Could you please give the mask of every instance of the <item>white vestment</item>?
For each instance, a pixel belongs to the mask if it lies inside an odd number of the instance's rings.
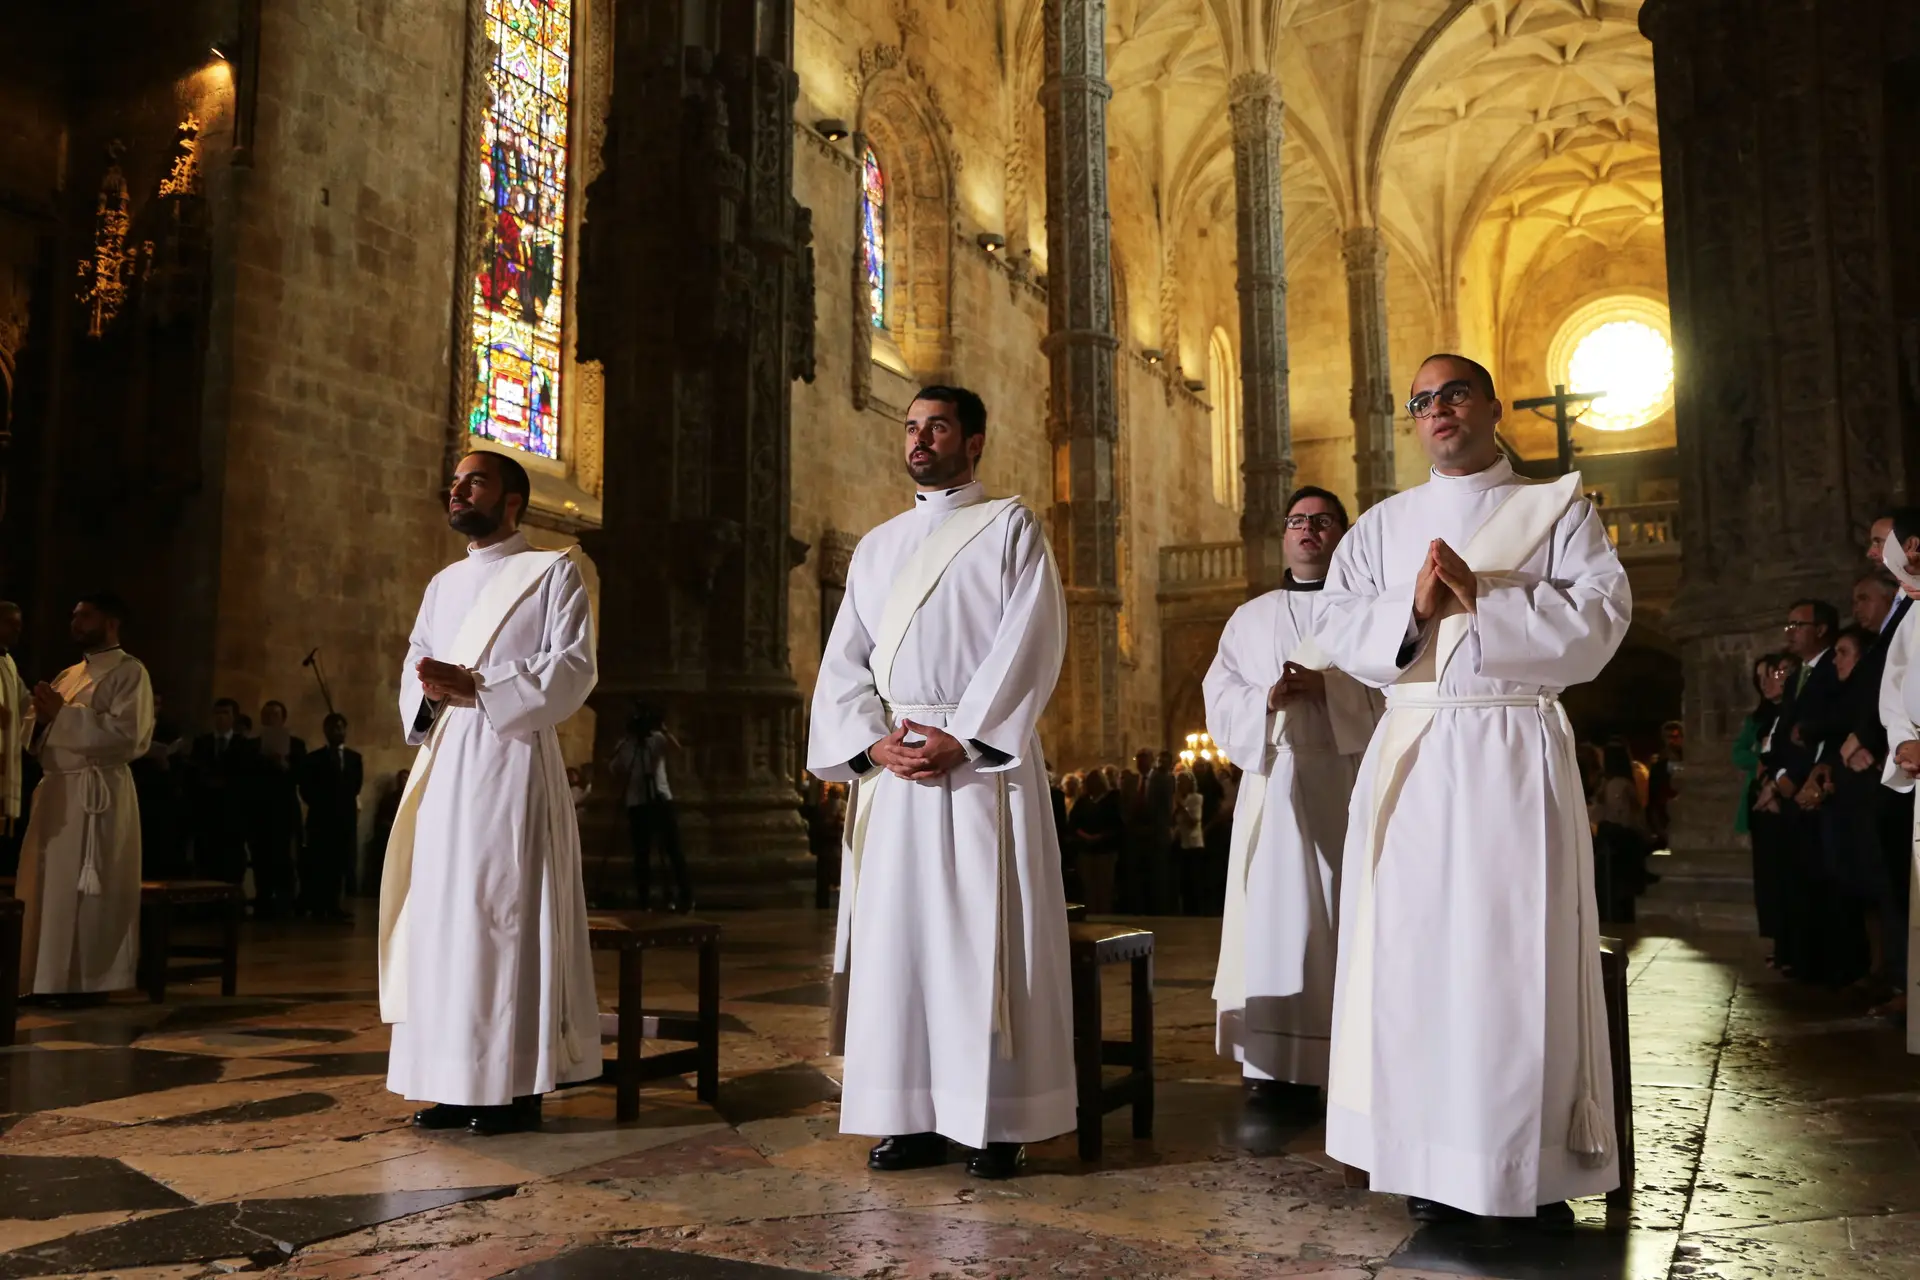
[[[834,974],[845,986],[843,1132],[879,1135],[938,1132],[965,1145],[1043,1140],[1074,1128],[1076,1102],[1065,901],[1048,782],[1035,725],[1055,686],[1065,646],[1064,597],[1040,521],[1017,501],[979,507],[985,495],[976,482],[950,493],[918,494],[914,508],[868,533],[858,545],[814,693],[807,767],[824,780],[856,780],[854,762],[903,718],[940,726],[963,742],[976,741],[1007,758],[966,762],[938,780],[913,782],[876,770],[857,781],[848,818]],[[953,529],[980,526],[949,560],[932,553],[956,540]],[[927,542],[950,519],[952,530]]]
[[[1888,751],[1882,775],[1885,786],[1900,792],[1912,792],[1915,784],[1894,759],[1900,745],[1920,738],[1920,683],[1907,678],[1920,645],[1920,604],[1907,610],[1890,641],[1880,689],[1879,710],[1888,739]],[[1911,1008],[1920,1005],[1920,807],[1916,807],[1913,850],[1909,871],[1908,969],[1902,983]],[[1920,1017],[1908,1016],[1906,1042],[1909,1053],[1920,1054]]]
[[[1216,657],[1203,682],[1208,733],[1244,773],[1235,806],[1219,965],[1213,993],[1217,1008],[1216,1049],[1241,1061],[1246,1077],[1318,1085],[1326,1084],[1335,972],[1337,907],[1342,853],[1356,771],[1379,716],[1380,694],[1327,665],[1326,653],[1314,641],[1322,592],[1309,589],[1274,590],[1240,606],[1225,627]],[[1296,701],[1276,712],[1268,711],[1269,694],[1289,662],[1325,672],[1326,698]]]
[[[10,835],[21,810],[25,719],[29,705],[29,693],[20,678],[13,657],[7,653],[0,653],[0,836]]]
[[[1527,486],[1503,459],[1476,475],[1438,476],[1367,511],[1337,549],[1324,595],[1320,641],[1345,671],[1388,690],[1388,710],[1369,748],[1353,798],[1345,860],[1326,1151],[1346,1164],[1371,1171],[1372,1189],[1424,1197],[1477,1214],[1530,1217],[1539,1204],[1611,1190],[1618,1183],[1604,1002],[1600,986],[1590,833],[1570,728],[1556,695],[1599,674],[1627,632],[1632,611],[1627,577],[1576,476],[1550,486]],[[1477,613],[1448,610],[1414,636],[1414,585],[1433,538],[1444,538],[1478,575]]]
[[[399,708],[409,743],[426,743],[409,775],[387,851],[381,891],[380,987],[383,1020],[393,1023],[388,1088],[404,1097],[465,1106],[500,1105],[601,1073],[599,1029],[576,821],[555,728],[582,706],[597,677],[590,603],[580,573],[568,556],[535,550],[518,534],[439,572],[427,587],[400,679]],[[425,700],[415,665],[428,656],[476,670],[478,705],[442,705],[430,732],[420,725]]]
[[[148,751],[153,727],[153,696],[144,666],[118,647],[93,654],[60,673],[52,685],[66,703],[42,734],[29,716],[26,731],[45,772],[33,795],[32,812],[21,851],[16,893],[25,903],[20,990],[43,994],[116,991],[136,986],[141,885],[141,838],[138,805],[129,763]]]

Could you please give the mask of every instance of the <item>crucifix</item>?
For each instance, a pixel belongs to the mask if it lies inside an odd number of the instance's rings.
[[[1574,404],[1584,405],[1607,394],[1606,392],[1569,393],[1564,384],[1555,384],[1555,394],[1513,401],[1512,408],[1530,410],[1543,419],[1550,417],[1542,409],[1553,409],[1551,417],[1556,424],[1558,459],[1561,474],[1568,474],[1573,468],[1573,457],[1577,451],[1572,442],[1571,430],[1580,415],[1572,411]]]

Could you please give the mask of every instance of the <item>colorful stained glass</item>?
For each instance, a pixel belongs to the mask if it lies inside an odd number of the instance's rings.
[[[558,457],[564,299],[568,158],[568,99],[574,0],[485,0],[486,32],[492,52],[477,193],[483,209],[483,230],[472,304],[477,375],[470,415],[471,433],[547,458]]]
[[[864,152],[861,221],[863,260],[871,323],[877,328],[886,327],[886,277],[885,256],[886,180],[880,161],[872,149],[868,147]]]

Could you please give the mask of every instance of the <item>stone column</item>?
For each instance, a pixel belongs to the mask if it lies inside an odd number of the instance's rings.
[[[687,751],[669,763],[695,892],[713,906],[811,902],[812,877],[794,782],[802,705],[787,662],[788,572],[806,552],[789,534],[790,381],[812,375],[811,216],[791,200],[791,113],[798,82],[791,68],[792,0],[717,0],[708,6],[617,6],[615,66],[604,169],[588,188],[578,315],[578,356],[604,362],[607,405],[604,529],[586,540],[602,578],[597,759],[609,758],[636,699],[660,705]],[[607,811],[593,825],[599,854],[612,864],[588,872],[589,887],[615,889],[626,884],[623,817]]]
[[[1394,448],[1395,397],[1391,379],[1386,300],[1387,250],[1378,227],[1356,227],[1344,234],[1343,251],[1347,273],[1352,388],[1350,406],[1354,435],[1355,487],[1359,513],[1396,492]]]
[[[1291,451],[1286,324],[1286,291],[1280,156],[1283,133],[1283,108],[1279,83],[1273,75],[1258,71],[1238,76],[1230,86],[1230,118],[1234,158],[1239,300],[1240,304],[1244,502],[1241,524],[1249,596],[1279,587],[1284,573],[1284,503],[1294,484],[1295,468]]]
[[[1117,402],[1107,175],[1106,112],[1112,89],[1104,78],[1105,0],[1046,0],[1044,106],[1046,142],[1049,333],[1042,345],[1050,364],[1049,435],[1056,463],[1052,540],[1066,589],[1069,614],[1069,648],[1055,703],[1059,729],[1050,750],[1065,768],[1094,765],[1121,759],[1119,680],[1116,451]]]
[[[1904,23],[1909,56],[1920,33],[1910,5],[1884,0],[1828,7],[1791,0],[1647,0],[1639,23],[1654,45],[1682,487],[1682,582],[1665,626],[1683,651],[1687,753],[1673,839],[1676,856],[1646,907],[1651,915],[1743,929],[1753,925],[1747,855],[1732,820],[1746,781],[1727,763],[1728,746],[1752,700],[1751,659],[1781,644],[1780,624],[1792,599],[1814,595],[1844,606],[1874,509],[1892,500],[1912,501],[1919,424],[1913,401],[1900,396],[1899,307],[1888,229],[1908,222],[1885,213],[1917,171],[1911,151],[1885,142],[1886,81]]]

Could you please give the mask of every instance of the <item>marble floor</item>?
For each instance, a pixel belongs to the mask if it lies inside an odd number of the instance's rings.
[[[710,1108],[682,1081],[647,1088],[639,1121],[616,1125],[610,1086],[577,1087],[550,1098],[543,1132],[488,1139],[409,1129],[410,1106],[382,1088],[387,1035],[377,1018],[369,906],[357,927],[248,926],[238,997],[221,999],[212,983],[175,988],[160,1007],[131,997],[79,1012],[32,1011],[17,1047],[0,1051],[0,1278],[81,1275],[173,1280],[271,1269],[286,1280],[632,1277],[689,1280],[822,1274],[907,1280],[959,1277],[1319,1277],[1324,1280],[1481,1276],[1516,1280],[1920,1277],[1920,1060],[1905,1056],[1895,1029],[1861,1016],[1862,999],[1789,987],[1771,976],[1744,940],[1640,938],[1632,948],[1631,995],[1639,1168],[1630,1214],[1608,1225],[1603,1202],[1581,1202],[1572,1232],[1451,1227],[1416,1230],[1399,1199],[1347,1188],[1312,1125],[1247,1111],[1233,1075],[1211,1053],[1212,922],[1157,920],[1157,1136],[1135,1142],[1124,1114],[1109,1116],[1106,1160],[1083,1166],[1069,1137],[1032,1149],[1028,1175],[1006,1184],[969,1181],[959,1166],[888,1176],[865,1171],[865,1140],[836,1133],[837,1060],[826,1053],[828,918],[809,912],[724,915],[722,1089]],[[649,957],[649,1007],[692,1006],[691,957]],[[602,1005],[610,1007],[614,977],[600,956]]]

